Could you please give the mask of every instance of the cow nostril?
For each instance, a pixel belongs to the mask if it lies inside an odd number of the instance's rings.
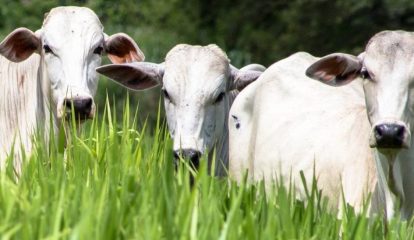
[[[404,137],[405,132],[405,128],[402,126],[397,126],[395,132],[396,130],[396,134],[399,139],[403,139]]]
[[[72,101],[70,99],[66,99],[64,102],[65,107],[70,110],[72,107]]]
[[[384,126],[382,125],[378,125],[380,126],[376,126],[375,129],[375,137],[378,139],[382,137],[383,136]]]
[[[92,106],[92,102],[93,104],[92,98],[88,98],[82,101],[84,101],[84,106],[86,109],[90,109]]]
[[[75,110],[80,111],[81,111],[85,112],[90,111],[92,104],[92,100],[91,98],[88,98],[84,99],[77,99],[73,100],[73,102]]]
[[[186,150],[184,153],[186,158],[188,158],[191,164],[194,169],[198,169],[199,165],[199,161],[201,154],[199,151],[191,150]]]
[[[195,153],[190,156],[189,157],[190,162],[195,169],[198,169],[199,165],[199,161],[200,155],[201,154]]]
[[[179,161],[179,151],[173,151],[174,161],[173,159],[174,168],[177,172],[178,169]]]
[[[177,160],[179,159],[179,151],[173,151],[174,159]]]

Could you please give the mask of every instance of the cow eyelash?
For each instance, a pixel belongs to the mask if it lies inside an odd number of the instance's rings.
[[[220,93],[217,97],[214,102],[214,104],[216,104],[220,102],[224,99],[225,93],[223,92],[221,93]]]
[[[53,52],[49,46],[45,44],[43,47],[46,54],[47,53],[52,53],[53,55]]]
[[[94,49],[93,53],[96,54],[101,55],[103,51],[103,47],[102,46],[98,46],[98,47]]]

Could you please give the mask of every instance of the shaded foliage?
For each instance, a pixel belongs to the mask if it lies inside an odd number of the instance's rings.
[[[414,26],[414,2],[407,0],[392,1],[388,0],[340,0],[336,1],[322,0],[280,0],[274,1],[246,0],[235,2],[231,0],[196,0],[192,1],[178,0],[163,0],[159,1],[143,0],[121,0],[117,1],[89,0],[63,0],[57,1],[28,0],[16,1],[0,0],[2,7],[0,11],[0,27],[2,36],[18,26],[23,26],[33,29],[38,28],[41,24],[43,14],[53,7],[60,5],[77,5],[90,7],[96,12],[108,30],[131,30],[137,41],[145,43],[143,47],[148,53],[155,53],[150,48],[158,45],[163,50],[148,56],[152,59],[160,61],[168,50],[178,43],[204,44],[217,43],[228,52],[238,52],[245,59],[231,59],[240,65],[252,61],[263,63],[267,65],[296,51],[304,51],[313,52],[318,55],[340,50],[356,53],[361,50],[365,42],[375,33],[382,30],[401,28],[410,31]],[[158,39],[155,45],[144,41]],[[146,33],[153,36],[141,36]]]

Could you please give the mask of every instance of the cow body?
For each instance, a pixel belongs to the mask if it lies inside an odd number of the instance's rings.
[[[412,217],[414,209],[414,150],[412,137],[414,124],[414,66],[413,62],[414,44],[414,33],[402,31],[383,31],[372,37],[368,43],[364,52],[357,57],[351,55],[340,53],[331,54],[322,58],[307,69],[307,75],[329,85],[341,86],[353,81],[363,84],[365,103],[366,101],[367,118],[371,124],[370,134],[365,139],[375,151],[375,158],[379,184],[379,196],[381,207],[385,212],[388,219],[394,217],[396,210],[401,212],[401,217],[405,219]],[[363,79],[358,78],[360,75]]]
[[[0,100],[0,106],[2,110],[0,117],[0,129],[2,136],[0,140],[0,168],[4,167],[6,156],[14,156],[14,166],[17,173],[21,172],[22,156],[23,152],[30,153],[32,148],[33,133],[37,129],[44,133],[47,141],[51,126],[58,133],[58,122],[71,116],[70,112],[73,108],[76,119],[82,121],[94,117],[95,109],[93,98],[96,92],[98,79],[95,69],[101,62],[101,55],[105,52],[115,62],[138,61],[143,59],[143,55],[133,41],[125,34],[120,33],[109,37],[104,34],[102,25],[94,12],[87,8],[75,7],[57,7],[46,15],[42,28],[34,33],[24,28],[18,28],[7,36],[0,44],[0,81],[2,85]]]
[[[332,88],[309,80],[305,73],[306,68],[318,59],[306,53],[297,53],[272,65],[263,73],[259,79],[244,89],[239,95],[231,108],[229,116],[230,148],[230,176],[241,182],[246,171],[250,180],[257,181],[263,180],[268,184],[277,182],[281,180],[288,186],[292,183],[299,198],[305,199],[306,195],[300,174],[302,170],[309,190],[314,176],[317,181],[318,188],[322,190],[322,195],[329,198],[331,206],[338,207],[342,204],[342,188],[344,200],[358,211],[362,210],[364,198],[375,191],[376,181],[376,175],[373,154],[366,139],[369,135],[370,128],[366,113],[362,85],[357,82],[345,88]]]
[[[229,108],[238,91],[257,78],[263,69],[261,65],[253,65],[240,70],[231,66],[225,53],[217,45],[199,46],[180,44],[170,50],[166,57],[165,62],[161,64],[149,63],[122,64],[102,66],[96,70],[129,88],[135,90],[147,89],[161,84],[164,97],[164,103],[169,131],[174,141],[173,148],[176,161],[181,157],[189,159],[196,168],[199,163],[199,159],[202,154],[209,154],[209,166],[214,169],[215,175],[226,175],[228,163],[228,138],[227,123]],[[215,155],[215,165],[211,164]]]

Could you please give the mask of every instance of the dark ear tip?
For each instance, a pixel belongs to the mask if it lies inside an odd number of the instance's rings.
[[[108,65],[103,65],[96,68],[96,71],[99,73],[103,73],[116,69],[121,69],[130,67],[124,64],[106,64]]]
[[[104,66],[100,66],[95,69],[96,71],[97,72],[101,74],[105,72],[106,72],[108,65],[102,65]]]
[[[306,69],[305,74],[307,77],[311,78],[315,77],[313,75],[313,70],[312,65]]]

